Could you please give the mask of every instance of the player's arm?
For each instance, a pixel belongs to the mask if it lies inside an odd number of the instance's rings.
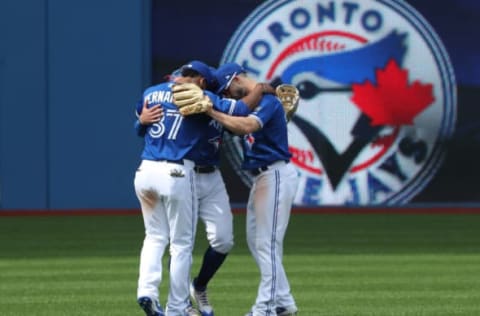
[[[137,119],[134,126],[136,131],[139,136],[143,137],[146,132],[147,126],[157,122],[161,119],[163,115],[163,111],[160,105],[155,105],[148,109],[148,103],[145,99],[145,102],[143,102],[143,106],[139,109],[139,106],[137,106],[137,112],[136,110]]]
[[[263,96],[266,94],[274,94],[275,90],[268,84],[262,83],[258,83],[252,91],[246,96],[240,100],[236,100],[227,98],[221,98],[206,91],[207,96],[211,99],[214,105],[214,109],[227,114],[235,116],[248,116],[258,105],[261,101]]]
[[[227,129],[233,133],[239,135],[243,135],[253,133],[261,128],[261,124],[254,115],[246,116],[232,116],[216,110],[211,107],[206,113],[221,124]]]
[[[273,94],[275,94],[275,90],[273,87],[266,83],[257,83],[252,91],[240,100],[242,102],[252,111],[259,103],[264,94],[268,93]]]

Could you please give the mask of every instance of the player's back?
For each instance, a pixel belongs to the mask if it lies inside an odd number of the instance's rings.
[[[173,83],[167,82],[147,88],[143,95],[143,102],[147,100],[148,108],[160,104],[163,110],[163,115],[160,121],[148,126],[144,137],[145,141],[144,149],[142,155],[142,159],[151,160],[180,160],[186,158],[193,154],[192,149],[197,142],[201,140],[204,135],[206,128],[206,123],[205,118],[197,115],[187,117],[183,117],[176,106],[172,103],[173,97],[171,90]],[[141,109],[139,110],[137,105],[137,112],[140,113]]]

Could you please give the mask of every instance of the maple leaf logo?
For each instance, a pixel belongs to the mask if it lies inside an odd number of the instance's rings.
[[[415,117],[433,103],[434,99],[433,94],[433,84],[423,84],[417,80],[409,85],[408,78],[408,70],[401,69],[395,60],[391,59],[387,64],[385,68],[376,71],[377,84],[375,85],[367,80],[361,84],[352,84],[353,91],[352,102],[366,115],[371,119],[371,126],[391,125],[389,126],[412,125]]]
[[[250,149],[251,147],[252,149],[254,142],[255,144],[255,139],[253,135],[251,134],[249,134],[244,136],[244,140]]]

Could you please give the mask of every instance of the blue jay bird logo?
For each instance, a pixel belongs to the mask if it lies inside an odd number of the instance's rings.
[[[266,1],[254,11],[237,30],[224,52],[223,61],[234,61],[243,65],[251,75],[275,85],[282,83],[294,84],[299,90],[301,98],[297,112],[288,125],[290,150],[293,164],[297,167],[302,182],[295,198],[296,205],[349,204],[353,205],[406,203],[425,187],[441,164],[444,150],[442,144],[453,132],[456,116],[455,80],[449,59],[440,40],[428,23],[413,7],[401,0],[360,0],[347,2],[322,0],[302,1]],[[232,138],[229,155],[238,155]],[[245,183],[249,183],[248,176],[240,174]]]
[[[321,88],[312,81],[306,80],[301,80],[296,84],[303,100],[314,98],[318,94],[324,92],[353,92],[353,86],[358,86],[366,82],[370,82],[374,85],[378,83],[376,73],[379,69],[383,69],[389,64],[401,66],[406,50],[405,42],[406,34],[398,34],[395,30],[375,43],[368,43],[359,49],[323,56],[316,56],[296,61],[291,64],[281,73],[280,77],[273,79],[273,82],[295,82],[295,77],[309,71],[316,76],[321,77],[340,84],[341,88],[329,90]],[[387,109],[390,103],[386,103],[384,107],[379,107],[367,113],[369,98],[365,100],[356,100],[362,112],[357,121],[351,130],[353,140],[349,148],[342,154],[338,153],[330,143],[330,139],[310,122],[296,115],[292,120],[304,134],[311,143],[315,153],[319,156],[323,166],[323,170],[308,166],[308,162],[300,157],[294,156],[295,163],[319,174],[325,172],[331,184],[335,188],[346,174],[352,163],[362,149],[376,138],[384,125],[398,126],[403,124],[393,124],[395,118],[384,124],[373,124],[372,119],[383,109]],[[313,38],[315,43],[326,43],[319,39],[326,34],[319,33],[296,42],[293,47],[288,48],[287,51],[298,52],[298,47],[305,47],[305,43],[311,44]],[[392,99],[399,98],[402,94],[402,86],[397,86],[396,91],[389,91]],[[403,104],[403,109],[397,114],[406,113],[405,109],[416,105],[415,99],[413,102]],[[292,145],[291,151],[298,155],[299,150]],[[381,144],[377,144],[386,148],[391,142]],[[351,171],[354,172],[361,169],[353,167]],[[398,77],[391,78],[398,83]],[[433,96],[430,101],[427,106],[433,102]],[[377,159],[373,159],[369,164],[373,163]],[[273,68],[269,73],[273,73]]]

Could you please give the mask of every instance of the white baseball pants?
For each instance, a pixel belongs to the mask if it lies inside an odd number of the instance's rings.
[[[194,233],[197,220],[197,210],[195,182],[195,177],[193,169],[193,162],[184,159],[184,165],[167,162],[160,162],[143,160],[137,171],[134,182],[136,194],[141,205],[145,229],[145,237],[140,257],[140,261],[137,297],[147,296],[158,300],[159,296],[158,288],[162,280],[162,260],[166,246],[170,243],[170,285],[166,307],[167,316],[184,316],[189,300],[189,290],[190,272],[192,261],[192,253],[194,242]]]
[[[253,316],[276,315],[275,308],[279,306],[295,306],[295,302],[290,290],[290,286],[282,263],[283,253],[283,243],[289,221],[293,201],[295,196],[299,181],[297,172],[293,165],[281,161],[273,164],[265,171],[256,176],[250,192],[247,208],[247,221],[246,225],[248,246],[259,268],[261,275],[256,301],[252,308]]]

